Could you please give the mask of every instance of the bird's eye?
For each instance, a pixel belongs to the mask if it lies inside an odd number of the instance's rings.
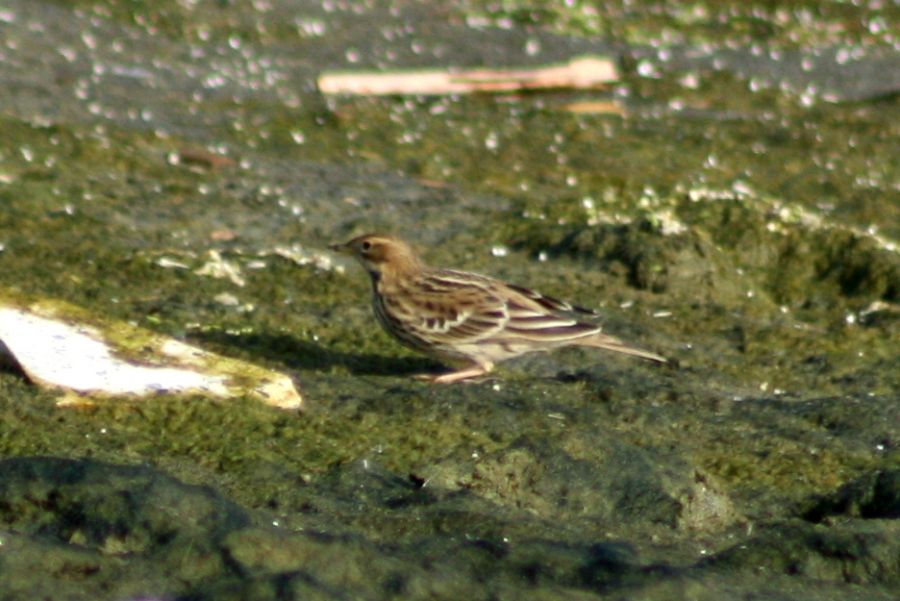
[[[361,245],[361,249],[364,251],[368,251],[371,249],[372,245],[370,241],[363,241]]]

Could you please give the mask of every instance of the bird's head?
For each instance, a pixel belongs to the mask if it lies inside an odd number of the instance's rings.
[[[354,257],[373,277],[377,278],[387,273],[396,274],[422,269],[423,265],[410,245],[401,239],[386,234],[366,234],[352,239],[345,243],[330,245],[331,249]]]

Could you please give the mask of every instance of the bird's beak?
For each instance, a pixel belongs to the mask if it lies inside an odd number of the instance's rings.
[[[333,251],[341,253],[348,253],[349,249],[345,243],[337,243],[331,244],[328,248]]]

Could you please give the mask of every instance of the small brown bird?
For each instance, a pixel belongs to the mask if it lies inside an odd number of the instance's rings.
[[[603,333],[598,325],[578,320],[573,316],[579,313],[596,316],[595,312],[480,274],[428,267],[406,242],[389,235],[367,234],[330,248],[353,255],[371,275],[374,311],[383,328],[404,345],[449,363],[463,365],[458,371],[436,376],[420,376],[437,383],[450,383],[487,374],[493,369],[495,363],[527,353],[572,345],[598,347],[664,363],[666,359],[654,353],[629,346],[617,338]]]

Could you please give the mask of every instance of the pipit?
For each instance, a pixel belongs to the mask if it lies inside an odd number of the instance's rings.
[[[665,358],[652,352],[630,346],[614,336],[602,333],[600,325],[576,318],[577,314],[597,316],[596,312],[490,277],[468,272],[430,267],[419,258],[409,244],[393,236],[378,234],[367,234],[330,248],[353,255],[372,277],[374,314],[386,331],[404,345],[460,368],[447,374],[419,376],[435,383],[449,383],[485,375],[494,368],[495,363],[527,353],[573,345],[596,347],[665,363]]]

